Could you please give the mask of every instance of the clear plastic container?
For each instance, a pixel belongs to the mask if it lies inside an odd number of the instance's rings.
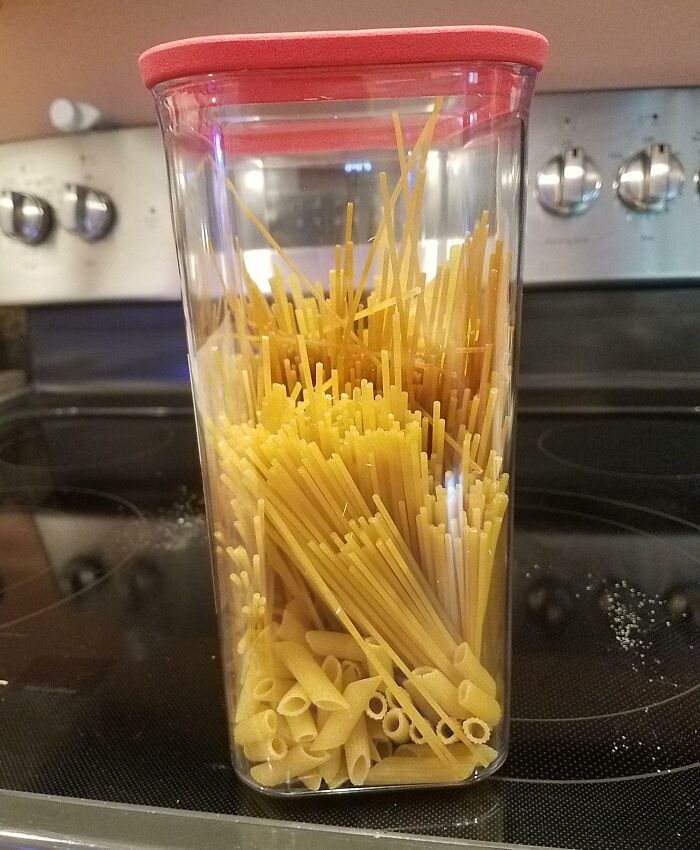
[[[506,757],[508,736],[510,503],[512,442],[527,121],[533,87],[547,43],[535,33],[499,28],[439,29],[219,37],[163,45],[141,56],[141,73],[154,94],[164,138],[189,339],[190,361],[211,537],[233,763],[244,781],[267,791],[291,793],[473,782],[491,773]]]

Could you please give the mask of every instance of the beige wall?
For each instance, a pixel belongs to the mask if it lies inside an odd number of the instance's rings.
[[[700,2],[693,0],[535,0],[333,0],[274,0],[270,2],[231,0],[0,0],[0,106],[0,140],[49,134],[47,107],[53,97],[64,96],[91,101],[120,123],[153,122],[152,105],[135,69],[138,53],[155,43],[188,36],[230,32],[321,29],[474,23],[522,26],[542,31],[550,39],[550,57],[540,85],[540,90],[700,84]]]

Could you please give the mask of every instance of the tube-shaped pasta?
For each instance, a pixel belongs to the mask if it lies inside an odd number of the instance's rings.
[[[370,696],[365,712],[366,712],[368,718],[375,720],[382,720],[388,709],[386,698],[380,691],[377,691]]]
[[[283,613],[278,635],[280,641],[291,641],[304,644],[306,632],[306,628],[287,607]]]
[[[299,777],[300,781],[311,791],[319,791],[322,781],[323,781],[318,768],[316,771]]]
[[[496,759],[498,752],[493,748],[484,743],[475,748],[474,755],[477,764],[482,767],[486,767],[492,763]]]
[[[388,740],[388,739],[382,727],[382,721],[368,718],[367,723],[368,732],[371,738],[378,740]]]
[[[329,656],[335,656],[339,658],[364,663],[366,659],[364,653],[352,636],[345,632],[340,632],[314,630],[306,632],[306,641],[314,655]]]
[[[399,708],[392,708],[387,711],[382,721],[382,727],[387,737],[392,741],[400,744],[408,742],[410,725],[408,718],[404,711]]]
[[[234,727],[234,742],[239,745],[243,745],[261,742],[275,737],[277,730],[277,715],[272,709],[266,709],[237,722]]]
[[[244,746],[244,754],[247,759],[252,762],[277,761],[287,756],[288,748],[286,741],[280,737],[276,737],[264,741],[248,744]]]
[[[460,704],[467,712],[467,716],[473,716],[481,719],[492,728],[501,720],[501,709],[499,703],[492,697],[480,689],[472,682],[466,680],[461,682],[458,691],[458,697]]]
[[[329,757],[327,761],[318,768],[320,774],[325,782],[330,785],[331,780],[337,775],[342,764],[344,768],[343,747],[338,747],[328,752]]]
[[[287,721],[287,717],[278,713],[277,716],[277,736],[283,739],[290,747],[293,742],[291,732]]]
[[[465,719],[462,725],[463,731],[468,740],[477,744],[484,744],[489,740],[491,732],[490,728],[484,721],[476,717]]]
[[[332,655],[328,655],[322,662],[321,667],[323,671],[338,690],[342,689],[342,669],[341,664],[338,658]]]
[[[336,775],[331,780],[327,780],[327,785],[330,790],[334,790],[345,784],[348,780],[348,776],[346,767],[344,763],[342,763]]]
[[[279,701],[277,708],[279,714],[289,717],[300,715],[309,708],[310,700],[308,696],[300,684],[296,683],[283,695]]]
[[[316,724],[310,710],[308,709],[297,715],[291,715],[287,717],[287,721],[293,741],[297,743],[307,744],[315,740],[318,734]]]
[[[370,768],[365,784],[374,786],[445,783],[459,782],[467,778],[471,772],[466,765],[458,763],[454,766],[444,763],[433,756],[422,758],[414,758],[402,756],[392,756],[377,763]]]
[[[335,656],[330,655],[323,659],[321,666],[322,669],[334,686],[342,693],[343,689],[343,673],[341,663]],[[328,716],[331,712],[318,708],[316,718],[317,728],[322,728],[325,723]]]
[[[272,677],[264,677],[257,682],[253,690],[253,697],[260,702],[276,707],[281,699],[290,689],[294,684],[293,680],[289,679],[276,679]]]
[[[464,642],[457,647],[454,656],[454,661],[455,667],[458,672],[463,678],[473,682],[478,687],[491,697],[495,697],[496,691],[496,685],[495,681],[489,672],[483,667],[470,648],[468,643]]]
[[[310,751],[328,751],[345,744],[350,734],[365,710],[370,697],[375,692],[379,679],[377,677],[352,682],[344,689],[343,696],[348,709],[329,713],[323,727],[322,727],[316,740],[310,746]]]
[[[299,598],[296,598],[287,603],[284,609],[296,618],[302,625],[308,628],[310,627],[310,621],[309,610],[306,604]]]
[[[386,649],[376,638],[368,637],[364,640],[369,650],[366,654],[368,668],[370,675],[379,675],[380,671],[372,659],[376,659],[387,672],[393,676],[394,666],[389,654]],[[386,686],[383,680],[377,690],[384,691]]]
[[[426,693],[441,707],[446,714],[463,719],[466,715],[464,707],[459,703],[457,687],[439,670],[427,667],[420,667],[412,670],[412,676],[406,681],[406,688],[417,704],[425,703],[431,714],[436,714],[430,708],[425,698]]]
[[[352,682],[359,681],[362,677],[362,672],[359,666],[354,661],[344,660],[341,664],[343,675],[343,688],[347,687]]]
[[[299,644],[287,641],[280,641],[275,644],[275,649],[277,656],[287,668],[308,695],[311,701],[320,708],[330,711],[335,711],[349,708],[347,702],[325,673],[312,655],[309,650]]]
[[[436,726],[436,733],[442,742],[447,745],[456,743],[458,740],[459,730],[460,726],[457,720],[450,718],[450,720],[441,719]]]
[[[250,670],[243,676],[240,690],[237,699],[235,715],[235,722],[237,723],[261,711],[264,707],[259,700],[255,699],[254,692],[255,688],[259,680]]]
[[[379,751],[376,745],[376,741],[369,736],[369,749],[370,759],[371,763],[375,763],[381,760],[381,755],[380,757]]]
[[[350,734],[344,746],[347,771],[350,782],[356,786],[364,784],[371,765],[369,739],[364,715],[361,714]]]
[[[273,787],[303,775],[307,775],[324,763],[329,757],[327,753],[310,754],[302,744],[296,744],[288,753],[286,757],[278,761],[262,763],[251,768],[250,773],[253,780],[258,784],[264,787]]]
[[[415,723],[411,723],[409,729],[409,737],[413,744],[420,745],[425,745],[426,741],[424,736],[422,732],[419,728]],[[428,746],[424,748],[429,752],[432,752]]]

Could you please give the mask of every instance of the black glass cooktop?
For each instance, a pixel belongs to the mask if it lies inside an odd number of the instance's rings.
[[[143,411],[23,411],[0,419],[0,787],[26,792],[425,835],[591,850],[686,850],[700,846],[700,524],[700,419],[696,417],[520,417],[513,609],[513,715],[511,755],[498,775],[474,788],[335,797],[290,802],[263,797],[237,782],[229,763],[194,426],[189,412]]]

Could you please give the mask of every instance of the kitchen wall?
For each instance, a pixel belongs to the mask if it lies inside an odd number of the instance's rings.
[[[700,84],[697,37],[700,30],[700,4],[695,0],[634,0],[589,0],[585,3],[560,0],[411,0],[379,3],[374,0],[296,0],[284,3],[242,2],[235,0],[4,0],[0,4],[0,66],[2,74],[0,141],[50,134],[47,112],[49,101],[59,95],[93,102],[116,121],[125,124],[153,123],[155,113],[137,74],[136,59],[141,51],[158,42],[190,36],[226,32],[297,30],[475,23],[515,25],[539,30],[549,37],[552,51],[538,89],[555,90]]]

